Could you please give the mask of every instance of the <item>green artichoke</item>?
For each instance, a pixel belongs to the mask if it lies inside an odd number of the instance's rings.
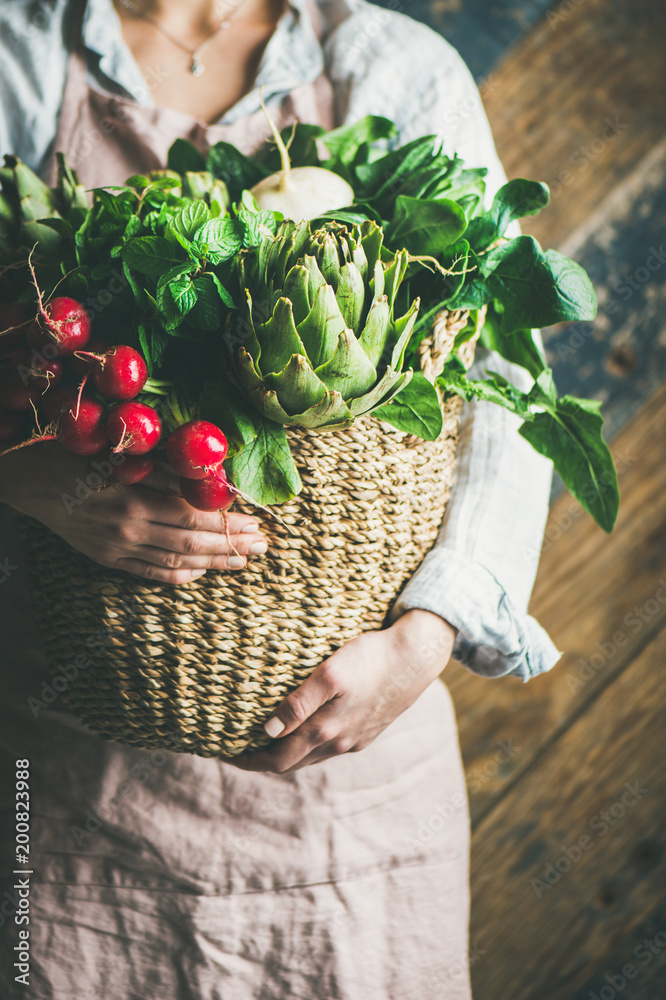
[[[393,254],[382,248],[383,234],[380,227],[370,220],[359,226],[329,222],[314,231],[308,221],[296,224],[288,220],[282,223],[275,236],[267,233],[259,245],[243,252],[239,261],[240,279],[247,298],[241,345],[235,349],[234,359],[236,379],[252,404],[266,417],[281,424],[317,428],[349,425],[353,419],[389,401],[411,379],[411,370],[402,372],[403,356],[417,317],[419,302],[415,300],[405,315],[396,319],[392,310],[409,261],[405,249]]]

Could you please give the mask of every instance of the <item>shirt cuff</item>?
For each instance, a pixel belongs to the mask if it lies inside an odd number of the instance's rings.
[[[518,610],[494,575],[482,565],[454,550],[439,546],[432,549],[408,582],[392,607],[389,617],[391,623],[410,609],[420,608],[438,614],[458,631],[451,655],[474,673],[491,678],[512,674],[525,681],[552,668],[562,656],[540,624],[531,616]]]

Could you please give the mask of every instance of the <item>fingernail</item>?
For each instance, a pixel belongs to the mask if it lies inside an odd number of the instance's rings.
[[[266,541],[259,541],[252,544],[248,550],[250,554],[264,554],[267,550],[268,547]]]
[[[206,569],[202,569],[200,570],[195,570],[191,572],[191,578],[194,579],[198,578],[206,574]]]
[[[268,736],[275,739],[285,728],[285,724],[277,717],[272,717],[264,724],[264,728]]]
[[[259,530],[259,526],[256,522],[252,524],[248,524],[241,529],[241,533],[254,533]]]
[[[228,558],[228,566],[233,569],[242,568],[245,564],[245,558],[238,556],[232,556]]]

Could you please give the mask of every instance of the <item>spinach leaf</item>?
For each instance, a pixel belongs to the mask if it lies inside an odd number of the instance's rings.
[[[424,201],[400,195],[396,200],[394,217],[386,230],[386,240],[389,245],[404,247],[414,255],[428,255],[437,256],[456,242],[466,229],[467,221],[464,212],[456,203],[445,199],[434,201]]]
[[[362,159],[367,159],[370,144],[380,140],[388,139],[397,134],[396,126],[388,119],[380,116],[368,115],[354,123],[344,125],[323,134],[322,143],[329,151],[332,158],[324,163],[328,169],[336,170],[341,166],[347,166],[357,159],[360,150],[366,154]]]
[[[390,424],[398,429],[431,441],[439,437],[443,424],[442,409],[437,391],[421,372],[415,372],[406,386],[402,389],[385,405],[374,409],[372,415]]]
[[[595,317],[597,305],[593,287],[585,271],[574,262],[552,250],[545,253],[533,237],[521,235],[477,258],[480,276],[486,280],[483,284],[491,297],[499,299],[504,307],[501,324],[501,332],[509,334],[527,327],[543,327],[567,320],[590,320]]]
[[[606,532],[611,533],[619,507],[619,485],[611,453],[601,434],[603,421],[598,400],[580,399],[565,395],[547,412],[537,413],[531,422],[523,424],[519,432],[537,451],[552,460],[560,476],[572,494]]]
[[[507,228],[511,222],[529,215],[535,215],[549,203],[549,190],[547,185],[538,182],[522,179],[515,179],[508,182],[496,193],[490,210],[485,214],[472,220],[466,235],[475,251],[485,249],[505,233]]]
[[[260,180],[271,172],[256,161],[247,157],[231,144],[224,142],[219,142],[210,148],[207,160],[207,169],[216,177],[224,181],[234,202],[239,200],[243,190],[251,188]]]
[[[192,143],[182,139],[176,139],[169,149],[167,157],[167,167],[181,174],[191,171],[196,172],[204,171],[206,167],[205,159]]]
[[[517,364],[524,368],[536,379],[546,367],[546,362],[534,340],[531,329],[523,329],[509,335],[503,334],[500,329],[501,317],[491,303],[488,307],[484,324],[479,339],[480,344],[494,351],[507,360]]]
[[[263,505],[280,504],[302,491],[302,483],[290,451],[285,428],[265,418],[252,409],[228,378],[207,381],[201,394],[199,408],[202,418],[215,422],[223,431],[229,442],[229,454],[224,464],[232,483],[258,503]]]

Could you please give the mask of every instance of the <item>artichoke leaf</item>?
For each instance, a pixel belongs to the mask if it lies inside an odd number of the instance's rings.
[[[413,373],[412,369],[402,372],[397,372],[388,367],[383,377],[368,393],[350,402],[349,407],[354,417],[367,413],[382,405],[387,403],[411,380]]]
[[[306,354],[315,370],[329,359],[337,349],[339,338],[346,328],[344,320],[337,304],[333,288],[327,284],[323,284],[316,293],[313,306],[308,315],[297,327],[298,334],[304,346],[304,350],[290,352]]]
[[[261,348],[261,354],[258,360],[259,371],[264,375],[281,371],[288,362],[293,354],[306,354],[306,349],[299,335],[294,320],[291,303],[286,297],[282,297],[277,300],[272,316],[265,322],[255,326],[255,333]]]
[[[408,254],[406,250],[400,250],[395,254],[395,258],[389,266],[385,268],[385,289],[391,309],[393,309],[396,296],[400,285],[404,277],[408,264]]]
[[[383,233],[380,227],[369,220],[362,224],[360,230],[361,234],[361,238],[360,242],[367,260],[367,268],[369,273],[374,273],[375,265],[378,260],[380,260],[383,240]]]
[[[373,278],[369,281],[370,288],[373,294],[373,300],[381,297],[385,292],[384,269],[380,260],[375,262]]]
[[[340,260],[337,241],[333,235],[326,233],[323,239],[320,251],[317,258],[320,270],[326,282],[332,286],[337,292],[340,270]]]
[[[333,423],[337,424],[350,422],[352,418],[351,412],[339,392],[327,390],[323,399],[318,403],[301,413],[291,414],[287,413],[280,403],[276,392],[263,386],[249,394],[250,401],[263,415],[276,422],[288,426],[299,426],[311,429],[319,428]]]
[[[305,265],[299,263],[291,268],[286,276],[282,294],[292,302],[294,320],[296,324],[301,323],[309,314],[311,307],[311,303],[308,293],[309,273]]]
[[[236,357],[236,373],[239,385],[248,395],[264,386],[264,382],[256,367],[253,359],[250,353],[244,347],[240,347]]]
[[[327,388],[340,392],[345,401],[357,397],[368,391],[376,383],[377,377],[375,365],[369,360],[352,331],[346,329],[339,335],[337,348],[331,357],[322,365],[315,369],[315,374],[326,384]]]
[[[336,300],[346,326],[355,332],[358,330],[361,320],[365,296],[365,289],[363,280],[359,271],[355,266],[347,263],[343,265],[340,270],[338,286],[336,292]]]
[[[420,304],[420,300],[418,297],[412,304],[407,313],[399,319],[394,321],[394,330],[397,340],[393,349],[390,363],[393,370],[400,370],[402,367],[405,350],[413,331],[417,316]]]
[[[369,310],[365,325],[359,337],[359,342],[366,356],[376,369],[379,364],[387,344],[389,337],[393,330],[390,320],[390,310],[387,297],[383,295],[375,301]]]
[[[41,200],[31,196],[26,196],[21,199],[20,204],[20,211],[22,220],[26,222],[33,222],[52,217],[61,218],[60,213],[50,205]]]
[[[265,383],[270,390],[275,390],[280,404],[286,413],[290,415],[304,412],[322,401],[327,391],[326,387],[314,373],[307,358],[299,354],[294,354],[281,372],[265,376]]]
[[[306,268],[308,279],[307,294],[311,306],[314,304],[317,293],[321,287],[325,286],[326,282],[319,268],[315,257],[310,255],[305,255],[299,263]]]

